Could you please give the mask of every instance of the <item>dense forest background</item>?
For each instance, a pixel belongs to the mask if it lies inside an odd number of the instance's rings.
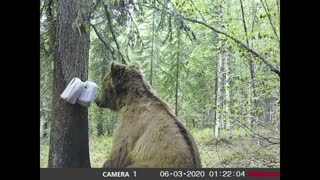
[[[167,102],[193,134],[200,151],[203,167],[280,167],[280,35],[279,31],[280,17],[280,0],[235,0],[231,1],[219,0],[72,0],[78,15],[72,25],[73,31],[80,31],[80,27],[90,34],[88,73],[88,79],[95,82],[100,86],[112,59],[124,63],[135,63],[140,65],[144,72],[146,78],[153,87],[157,95]],[[41,95],[40,114],[41,167],[48,167],[48,160],[51,122],[53,118],[52,114],[54,67],[54,55],[55,40],[57,33],[58,0],[41,0],[40,9],[40,52],[41,74],[40,91]],[[89,143],[91,167],[100,167],[110,152],[111,148],[112,133],[117,123],[117,115],[108,109],[101,109],[93,104],[88,108],[89,130]],[[80,17],[83,12],[90,15],[89,21],[82,21]]]

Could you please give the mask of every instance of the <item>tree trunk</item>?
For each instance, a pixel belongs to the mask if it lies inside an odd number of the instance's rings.
[[[219,54],[219,55],[217,67],[217,83],[216,100],[216,110],[215,127],[215,138],[218,138],[220,133],[220,126],[221,114],[222,96],[222,77],[223,79],[222,72],[222,68],[223,56],[221,51]]]
[[[218,138],[220,133],[221,120],[222,104],[222,86],[223,74],[222,70],[223,66],[223,40],[222,40],[218,37],[217,36],[218,42],[220,45],[218,55],[218,60],[216,68],[216,96],[215,103],[216,107],[215,116],[215,121],[214,134],[215,138]],[[217,10],[219,14],[218,16],[219,20],[218,24],[222,29],[221,25],[222,21],[222,1],[219,1],[219,5],[217,6]]]
[[[74,28],[74,22],[81,17],[83,22],[88,23],[89,21],[89,16],[85,14],[77,16],[77,12],[83,12],[76,8],[76,1],[66,0],[59,0],[57,8],[57,21],[55,42],[54,57],[53,102],[53,117],[51,127],[48,166],[50,168],[90,168],[88,137],[88,109],[77,104],[73,105],[66,102],[59,97],[73,77],[78,77],[83,81],[87,80],[88,74],[88,61],[90,36],[83,26]],[[84,5],[82,6],[87,8],[90,6]]]
[[[250,77],[248,87],[248,97],[247,95],[248,100],[247,98],[248,104],[248,110],[247,108],[248,116],[248,124],[251,129],[252,129],[253,117],[252,119],[251,110],[251,98],[252,80]],[[250,66],[251,68],[251,64],[250,62]],[[250,73],[251,75],[251,70]]]
[[[210,125],[213,118],[214,121],[215,117],[215,110],[210,109],[212,108],[207,108],[207,115],[205,121],[205,126],[204,126],[205,128],[210,127],[211,127]],[[213,94],[215,94],[216,89],[214,88],[213,92],[214,90]],[[214,102],[214,100],[211,100],[213,101],[209,104],[213,104]]]
[[[99,109],[99,112],[97,126],[97,136],[100,136],[104,134],[103,123],[102,114],[103,116],[103,110],[101,109]]]
[[[269,122],[273,123],[273,117],[272,119],[273,115],[272,117],[273,113],[273,102],[270,102],[269,111]]]
[[[225,129],[225,110],[224,108],[225,104],[223,103],[225,103],[223,98],[221,98],[221,106],[220,110],[221,108],[220,119],[220,129]],[[221,97],[224,97],[223,93],[224,87],[224,76],[222,79],[221,85],[222,83],[221,92]],[[222,72],[224,72],[223,68],[223,64],[222,67]]]
[[[252,114],[251,113],[251,94],[252,84],[252,80],[250,77],[248,87],[248,97],[247,95],[248,106],[247,110],[248,114],[248,127],[249,127],[251,131],[250,130],[251,142],[254,140],[253,134],[254,136],[253,131],[253,126],[254,118]]]
[[[272,99],[268,98],[267,97],[264,101],[263,111],[263,115],[264,119],[271,123],[272,121]]]
[[[97,121],[97,136],[100,136],[104,134],[103,119],[103,109],[100,108],[98,111],[99,111],[99,113]],[[108,57],[103,57],[101,67],[101,71],[100,75],[101,73],[100,81],[103,82],[108,66],[111,63],[108,61]]]
[[[107,128],[106,126],[107,130],[107,135],[110,136],[113,132],[114,127],[116,122],[114,121],[116,121],[116,117],[115,113],[111,113],[107,115],[112,118],[108,118],[107,123]]]
[[[258,123],[258,118],[256,113],[257,107],[257,102],[256,97],[257,97],[255,89],[254,76],[254,66],[252,60],[253,59],[248,59],[249,63],[250,78],[248,88],[248,124],[252,131],[251,130],[251,135],[253,139],[253,123],[255,120],[256,119]],[[247,28],[244,14],[244,10],[242,0],[240,0],[241,11],[242,13],[242,18],[244,29],[246,36],[246,41],[247,45],[249,45],[249,41]],[[252,116],[251,113],[251,90],[253,93],[253,100],[254,98],[253,106],[253,110],[254,114]],[[254,23],[255,16],[253,19],[253,25]],[[253,28],[252,26],[252,30],[253,32]],[[257,123],[257,127],[258,129],[258,125]],[[259,141],[258,139],[258,143],[259,145]]]
[[[205,118],[206,114],[205,116],[206,112],[205,110],[202,110],[202,115],[201,122],[200,129],[204,129],[205,125],[205,120],[206,116]]]
[[[252,59],[249,60],[250,64],[250,82],[249,82],[252,89],[253,95],[253,115],[249,116],[251,117],[251,128],[253,128],[253,123],[256,122],[256,128],[258,134],[259,132],[258,133],[259,129],[259,118],[257,112],[257,104],[258,104],[257,100],[256,96],[257,97],[255,88],[254,73],[254,66],[252,62]],[[260,145],[260,142],[258,137],[257,140],[258,145]],[[251,98],[250,96],[249,98]]]
[[[225,60],[224,58],[225,72],[226,75],[225,80],[225,85],[226,103],[225,107],[226,109],[226,123],[227,139],[229,139],[231,135],[231,126],[230,117],[231,115],[229,105],[230,107],[230,96],[229,87],[230,75],[229,60],[229,56],[228,52],[225,52]]]
[[[233,108],[234,116],[232,117],[238,121],[235,121],[236,124],[240,124],[238,123],[243,121],[242,120],[240,108],[240,104],[242,104],[239,102],[242,102],[241,93],[240,87],[238,87],[240,86],[236,87],[234,94],[234,99],[232,101],[234,105],[232,106]],[[236,85],[236,81],[234,84]]]

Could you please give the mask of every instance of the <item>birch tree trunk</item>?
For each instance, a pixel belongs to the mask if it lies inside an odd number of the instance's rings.
[[[220,126],[221,114],[222,96],[222,81],[223,75],[222,77],[223,54],[221,53],[219,53],[217,68],[217,83],[216,100],[216,110],[215,127],[215,138],[218,138],[220,133]]]
[[[225,69],[225,88],[226,102],[225,106],[226,112],[226,123],[227,139],[229,139],[231,135],[231,128],[230,115],[231,117],[230,108],[230,95],[229,86],[230,76],[229,59],[229,53],[227,52],[226,51],[224,57],[225,57],[224,61]]]
[[[223,75],[222,71],[223,65],[223,44],[224,44],[222,39],[218,37],[218,42],[219,46],[218,59],[216,68],[216,96],[215,103],[216,107],[215,116],[215,121],[214,134],[215,138],[218,138],[220,134],[221,119],[222,105],[222,85]],[[217,12],[219,13],[218,18],[219,19],[218,24],[220,27],[221,29],[222,17],[222,1],[219,1],[219,5],[217,7]]]

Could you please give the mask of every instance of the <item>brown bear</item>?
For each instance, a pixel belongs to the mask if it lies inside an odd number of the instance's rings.
[[[180,122],[171,109],[165,102],[155,95],[151,87],[144,78],[144,77],[138,65],[125,65],[112,61],[110,70],[106,75],[99,93],[95,100],[96,106],[107,108],[117,112],[119,116],[118,123],[113,135],[112,149],[109,157],[103,165],[103,168],[135,168],[139,167],[152,168],[200,168],[202,167],[198,150],[194,140],[188,129]]]

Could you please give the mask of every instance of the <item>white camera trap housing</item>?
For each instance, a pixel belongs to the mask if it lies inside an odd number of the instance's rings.
[[[84,88],[84,82],[82,82],[78,77],[77,79],[76,77],[72,79],[66,88],[63,92],[60,97],[66,101],[72,104],[75,104],[77,100],[80,96]]]
[[[84,88],[79,98],[78,99],[77,103],[81,105],[86,107],[90,106],[90,105],[94,100],[97,90],[97,84],[91,81],[86,81],[84,84]]]
[[[66,101],[72,104],[78,103],[79,104],[82,106],[87,107],[91,106],[90,105],[94,100],[97,90],[97,84],[91,81],[82,82],[79,78],[76,77],[72,79],[66,88],[63,92],[60,97]]]

